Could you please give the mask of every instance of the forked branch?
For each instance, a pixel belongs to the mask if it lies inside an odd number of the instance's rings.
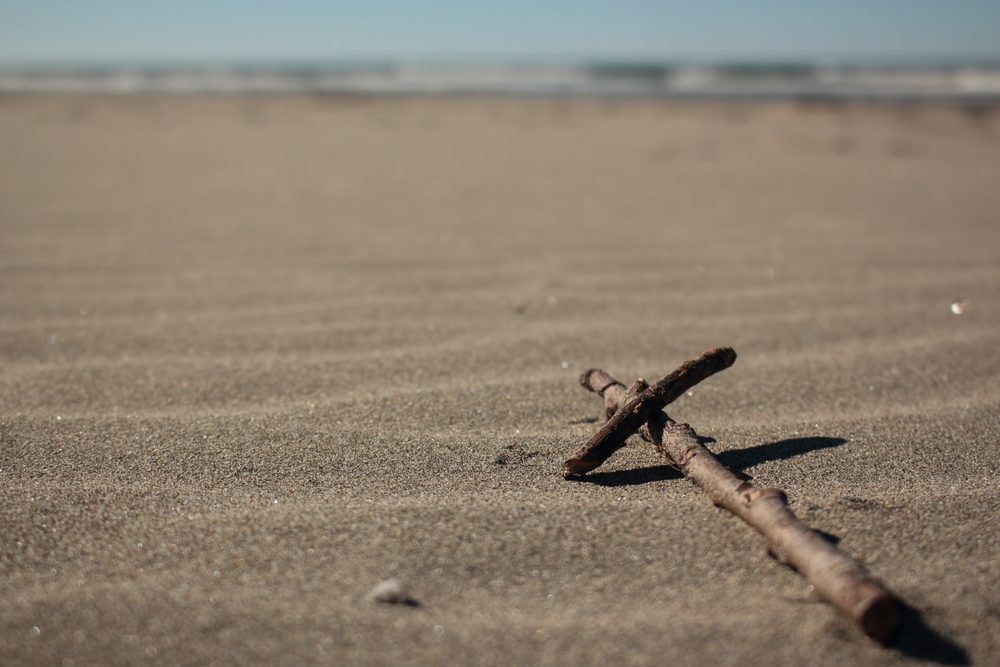
[[[710,376],[731,366],[737,357],[733,348],[724,347],[708,351],[695,360],[688,361],[675,371],[622,405],[594,436],[565,462],[562,470],[564,477],[582,475],[596,468],[625,444],[626,440],[644,424],[650,416],[659,411],[682,395],[693,386]]]

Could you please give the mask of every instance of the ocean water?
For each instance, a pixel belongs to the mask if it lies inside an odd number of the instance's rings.
[[[1000,103],[1000,63],[909,65],[730,64],[676,65],[657,63],[581,63],[567,64],[527,63],[357,63],[349,64],[130,66],[57,66],[33,67],[0,65],[0,93],[157,93],[178,94],[207,93],[419,95],[457,94],[526,96],[864,99],[898,101],[943,100]]]

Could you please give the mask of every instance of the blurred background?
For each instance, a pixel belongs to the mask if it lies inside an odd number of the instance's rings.
[[[0,91],[226,92],[475,93],[581,96],[772,96],[894,98],[954,97],[991,100],[1000,93],[998,32],[1000,6],[990,0],[950,3],[942,0],[811,2],[768,0],[753,3],[707,2],[513,2],[496,5],[462,2],[228,2],[131,3],[106,0],[82,3],[43,0],[29,3],[3,2],[0,7]]]

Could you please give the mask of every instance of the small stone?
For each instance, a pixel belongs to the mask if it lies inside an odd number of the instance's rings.
[[[372,601],[389,604],[413,604],[404,585],[396,577],[390,577],[380,583],[368,593],[367,598]]]
[[[958,315],[962,315],[968,307],[968,302],[964,300],[959,300],[954,302],[950,306],[950,310],[953,314]]]

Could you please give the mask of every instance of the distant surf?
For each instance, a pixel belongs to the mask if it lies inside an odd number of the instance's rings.
[[[1000,103],[1000,63],[909,65],[841,65],[788,63],[684,65],[657,63],[531,63],[527,64],[423,63],[348,63],[344,64],[132,66],[0,66],[0,93],[107,93],[130,94],[153,93],[178,94],[208,93],[412,95],[482,95],[568,97],[761,98],[797,98],[905,101],[941,100]]]

